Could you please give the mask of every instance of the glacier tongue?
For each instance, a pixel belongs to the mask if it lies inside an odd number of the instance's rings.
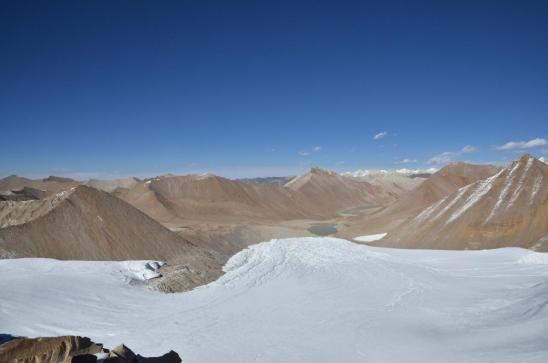
[[[180,353],[184,362],[416,362],[434,361],[455,362],[544,362],[548,360],[548,292],[546,255],[516,248],[487,251],[443,251],[386,249],[356,244],[336,238],[297,238],[271,241],[252,246],[232,257],[225,266],[225,276],[210,284],[182,294],[164,294],[127,283],[127,272],[146,271],[151,261],[124,262],[61,261],[44,259],[0,260],[0,322],[4,333],[28,336],[74,334],[85,335],[108,346],[124,343],[147,355],[156,355],[172,349]]]

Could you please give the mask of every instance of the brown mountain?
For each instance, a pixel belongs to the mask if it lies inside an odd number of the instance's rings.
[[[266,183],[252,183],[228,179],[213,175],[164,176],[138,183],[130,188],[118,190],[115,194],[161,222],[168,224],[177,221],[190,221],[194,220],[237,223],[253,221],[277,221],[301,219],[313,219],[332,218],[341,210],[366,203],[377,204],[387,202],[391,197],[381,189],[366,182],[358,181],[330,172],[315,168],[305,175],[295,178],[283,186]]]
[[[348,226],[341,231],[341,235],[350,238],[363,234],[389,232],[433,203],[443,198],[458,189],[464,186],[495,174],[501,168],[490,165],[477,165],[460,162],[456,162],[446,166],[430,176],[414,189],[404,193],[401,196],[396,202],[381,210],[375,211],[370,214],[350,219],[347,223]]]
[[[0,251],[4,256],[43,257],[77,260],[81,259],[90,260],[167,259],[175,256],[183,256],[188,266],[211,265],[210,256],[195,245],[167,229],[160,224],[127,203],[107,193],[85,186],[79,186],[40,200],[21,202],[0,202]]]
[[[463,187],[428,207],[392,232],[384,239],[378,245],[411,248],[476,249],[493,248],[511,246],[531,248],[541,251],[548,251],[548,166],[529,155],[525,155],[507,168],[490,177]]]
[[[371,184],[379,187],[397,199],[416,188],[426,180],[431,174],[417,174],[407,175],[395,173],[379,173],[361,177],[353,177],[356,179],[369,182]]]
[[[477,165],[460,162],[455,162],[441,169],[437,172],[433,174],[414,190],[406,194],[396,203],[387,208],[386,213],[391,214],[397,211],[405,211],[411,213],[416,212],[437,201],[458,189],[475,181],[489,177],[499,171],[499,167],[491,165]]]
[[[301,218],[306,217],[287,191],[277,185],[248,183],[224,178],[213,175],[198,176],[194,175],[185,176],[163,176],[139,183],[125,190],[119,190],[115,194],[161,222],[165,224],[188,221],[245,222],[251,220],[273,220]]]
[[[210,174],[178,176],[168,175],[142,181],[128,188],[117,188],[113,194],[128,202],[172,230],[193,241],[197,241],[226,258],[249,245],[274,238],[287,237],[310,236],[308,229],[314,221],[336,218],[345,209],[364,205],[377,207],[379,203],[394,201],[393,197],[381,189],[366,182],[353,180],[334,173],[315,168],[284,186],[273,183],[260,183],[228,179]]]
[[[289,176],[287,177],[264,177],[250,178],[246,178],[236,179],[239,181],[250,183],[262,184],[266,184],[283,185],[285,184],[294,178],[294,176]]]
[[[325,170],[318,168],[312,168],[309,172],[293,179],[284,186],[299,194],[306,209],[319,214],[325,213],[325,215],[333,216],[343,210],[348,208],[366,205],[373,206],[379,206],[388,204],[394,201],[394,197],[387,191],[380,187],[365,181],[357,180],[355,178],[344,176],[334,172]]]

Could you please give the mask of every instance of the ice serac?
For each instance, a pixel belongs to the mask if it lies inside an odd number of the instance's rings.
[[[548,165],[529,155],[525,155],[491,177],[476,182],[460,189],[427,208],[392,232],[379,244],[386,246],[413,248],[475,249],[480,249],[513,246],[529,248],[541,251],[548,251]]]

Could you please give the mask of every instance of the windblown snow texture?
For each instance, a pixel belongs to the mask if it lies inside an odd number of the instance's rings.
[[[180,294],[162,294],[128,282],[128,277],[148,275],[147,263],[63,261],[43,259],[0,260],[0,325],[4,333],[27,336],[46,336],[70,334],[84,335],[109,346],[124,343],[145,355],[157,355],[171,349],[178,351],[186,363],[239,362],[547,362],[548,353],[548,255],[517,248],[482,251],[443,251],[386,249],[354,244],[344,240],[332,238],[300,238],[271,241],[252,246],[231,258],[225,267],[226,274],[211,284]]]

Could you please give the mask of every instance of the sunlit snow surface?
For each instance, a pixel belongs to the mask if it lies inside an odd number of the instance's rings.
[[[227,273],[217,281],[191,292],[171,295],[148,291],[142,286],[128,283],[127,263],[109,262],[65,262],[42,259],[0,260],[0,332],[26,336],[76,334],[88,336],[110,348],[122,342],[144,355],[158,355],[173,349],[180,353],[185,363],[239,362],[548,362],[548,259],[545,255],[521,249],[460,252],[386,249],[360,245],[334,238],[298,238],[273,241],[256,245],[235,255],[225,267]]]
[[[359,236],[354,238],[354,240],[362,242],[371,242],[379,240],[383,238],[388,234],[386,233],[382,233],[380,234],[376,234]]]

